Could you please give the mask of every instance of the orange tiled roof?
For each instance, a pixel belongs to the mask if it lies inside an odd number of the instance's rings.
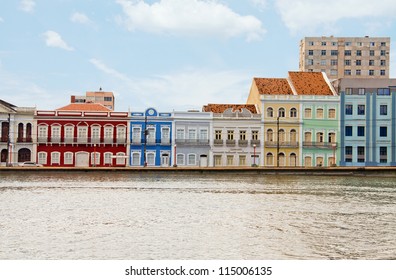
[[[234,112],[235,111],[245,108],[254,114],[257,114],[256,106],[253,104],[210,104],[203,106],[203,107],[202,111],[205,112],[222,113],[226,110],[230,108],[232,108]]]
[[[280,78],[254,78],[254,81],[258,89],[259,94],[271,94],[276,95],[280,94],[289,95],[293,95],[292,89],[291,89],[287,80],[288,79]]]
[[[333,93],[328,85],[325,80],[321,72],[295,72],[289,71],[289,77],[298,95],[333,95]]]
[[[68,105],[57,109],[55,110],[58,111],[94,111],[92,112],[100,111],[108,112],[112,111],[103,105],[98,103],[72,103]]]

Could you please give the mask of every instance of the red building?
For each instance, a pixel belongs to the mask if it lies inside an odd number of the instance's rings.
[[[126,166],[127,152],[127,148],[128,112],[113,112],[101,104],[93,103],[76,104],[76,103],[51,111],[37,111],[35,117],[37,121],[37,162],[47,166],[80,167]]]

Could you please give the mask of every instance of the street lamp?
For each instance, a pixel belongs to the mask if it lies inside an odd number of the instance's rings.
[[[94,160],[93,167],[96,167],[96,144],[94,144]]]
[[[253,145],[254,151],[254,156],[253,154],[254,160],[253,167],[256,167],[256,149],[257,145],[255,144]]]
[[[174,161],[173,167],[177,167],[177,146],[178,145],[174,144],[174,157],[173,161]]]

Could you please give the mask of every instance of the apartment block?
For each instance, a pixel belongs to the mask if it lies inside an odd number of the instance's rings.
[[[332,36],[328,37],[306,37],[300,41],[299,68],[300,71],[314,72],[325,72],[330,79],[351,78],[389,78],[390,50],[390,37],[336,37]]]
[[[71,98],[70,102],[73,103],[98,103],[103,105],[107,108],[113,111],[115,107],[115,100],[113,92],[106,92],[101,89],[100,87],[99,91],[86,92],[86,96],[80,96],[72,95]]]

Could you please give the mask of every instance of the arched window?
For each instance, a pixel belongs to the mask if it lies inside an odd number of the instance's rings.
[[[323,132],[318,132],[316,135],[316,142],[321,143],[325,142],[324,141],[324,137]]]
[[[267,132],[267,133],[266,137],[268,142],[273,142],[273,131],[272,129],[268,129]]]
[[[291,108],[290,113],[290,117],[292,118],[296,118],[297,116],[297,109],[295,108]]]
[[[2,151],[1,149],[1,162],[6,162],[7,160],[7,155],[8,151],[7,149],[3,149]]]
[[[305,108],[304,113],[304,118],[312,118],[312,110],[309,108]]]
[[[177,154],[177,158],[176,159],[177,165],[183,165],[185,164],[184,159],[184,154]]]
[[[59,165],[60,163],[60,152],[52,152],[51,155],[51,165]]]
[[[266,158],[266,162],[268,166],[273,166],[273,154],[271,153],[267,153]]]
[[[279,132],[279,140],[278,138],[279,142],[285,142],[285,131],[284,129],[280,129]]]
[[[290,156],[289,165],[291,166],[295,166],[293,167],[297,166],[297,158],[295,153],[291,153]]]
[[[132,165],[135,166],[139,166],[140,164],[140,153],[135,152],[133,153],[132,154]]]
[[[318,118],[322,119],[323,117],[323,109],[322,108],[318,108],[316,111],[316,118]]]
[[[312,133],[310,132],[305,132],[304,135],[304,141],[308,143],[305,144],[310,144],[312,141]]]
[[[18,151],[18,162],[22,162],[31,161],[31,152],[30,150],[26,148],[23,148]]]
[[[155,164],[155,153],[154,153],[150,152],[152,153],[147,153],[147,165],[152,166],[156,165]]]
[[[47,153],[45,152],[38,152],[38,163],[40,164],[47,165]]]
[[[28,123],[26,127],[26,142],[32,142],[32,124],[30,123]]]
[[[8,140],[9,134],[8,136],[9,132],[9,123],[7,122],[2,122],[1,131],[1,142],[7,142]]]
[[[279,108],[278,113],[278,117],[283,118],[285,117],[285,109],[283,108]]]
[[[304,159],[304,166],[307,167],[311,167],[312,165],[312,158],[310,156],[306,156]]]
[[[114,155],[110,152],[105,152],[104,155],[104,165],[110,166],[111,164],[112,166],[112,155]]]
[[[65,152],[64,155],[64,164],[67,165],[72,165],[73,163],[73,153],[71,152]]]
[[[297,134],[295,129],[291,129],[293,130],[290,130],[290,142],[292,143],[296,143],[297,141]]]
[[[273,109],[274,108],[271,107],[267,108],[267,116],[268,118],[272,118],[273,116]]]
[[[125,165],[126,163],[125,153],[121,152],[118,152],[116,155],[116,164],[119,165]]]
[[[24,127],[23,123],[19,123],[18,126],[18,135],[17,142],[24,142]]]
[[[189,154],[188,157],[188,165],[196,165],[196,154]]]
[[[281,152],[281,154],[280,152],[278,156],[279,158],[279,166],[285,166],[285,154]]]

